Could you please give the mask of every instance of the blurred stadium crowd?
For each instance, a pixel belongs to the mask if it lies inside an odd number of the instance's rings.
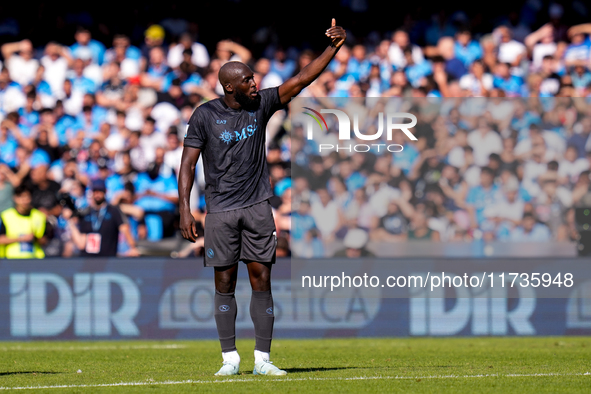
[[[291,171],[292,188],[283,194],[283,206],[278,209],[280,230],[291,231],[293,254],[307,257],[318,257],[330,254],[326,247],[332,241],[342,242],[353,254],[362,252],[369,241],[388,244],[414,240],[444,241],[576,242],[578,235],[575,219],[575,207],[591,207],[590,179],[591,167],[591,106],[586,98],[554,97],[506,98],[431,98],[423,97],[342,99],[310,96],[292,101],[292,105],[342,110],[359,118],[359,128],[366,135],[374,135],[378,129],[381,114],[409,112],[417,117],[417,125],[411,129],[418,141],[410,141],[401,130],[394,131],[389,142],[384,131],[379,140],[369,141],[352,136],[350,140],[339,140],[335,116],[325,115],[329,131],[308,140],[307,129],[308,116],[292,114],[291,144],[293,159]],[[348,237],[353,228],[357,238]]]
[[[275,194],[273,201],[279,237],[277,255],[291,255],[290,236],[308,255],[323,256],[326,242],[346,239],[347,228],[362,228],[371,240],[387,242],[409,239],[464,241],[475,239],[560,241],[576,239],[572,207],[584,203],[589,184],[591,116],[587,100],[591,95],[591,24],[566,25],[561,4],[539,7],[531,0],[520,13],[512,12],[490,31],[475,33],[465,15],[440,13],[427,20],[408,21],[381,37],[352,37],[319,79],[300,95],[319,105],[332,105],[323,98],[386,98],[386,107],[395,97],[419,118],[416,144],[403,141],[403,153],[312,155],[314,147],[304,138],[301,124],[290,125],[286,110],[276,114],[268,129],[268,157]],[[90,30],[80,26],[68,42],[51,41],[39,49],[27,38],[1,45],[0,100],[0,211],[12,206],[12,190],[24,183],[32,192],[32,204],[48,216],[57,246],[46,255],[76,255],[61,209],[72,204],[81,211],[88,207],[91,181],[105,180],[108,201],[128,215],[134,239],[156,242],[177,235],[177,180],[185,127],[194,107],[224,94],[216,76],[221,65],[234,59],[251,65],[260,88],[277,86],[307,65],[318,53],[302,47],[285,48],[270,42],[259,55],[234,40],[222,40],[211,46],[201,44],[185,19],[178,23],[164,22],[144,26],[142,43],[133,43],[127,34],[115,34],[109,42],[96,40]],[[204,218],[202,166],[198,171],[192,206],[196,217]],[[121,236],[119,252],[125,255],[127,241]],[[182,253],[200,253],[199,247],[191,247]]]

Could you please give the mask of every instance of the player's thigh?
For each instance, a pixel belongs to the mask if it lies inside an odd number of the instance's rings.
[[[270,203],[267,201],[251,206],[244,210],[242,217],[242,244],[240,258],[246,261],[254,261],[264,263],[275,261],[275,253],[277,241],[275,224]]]
[[[213,213],[207,214],[205,218],[204,242],[205,254],[205,266],[220,267],[233,265],[238,263],[240,255],[241,235],[239,218],[235,211],[226,211],[228,212]]]

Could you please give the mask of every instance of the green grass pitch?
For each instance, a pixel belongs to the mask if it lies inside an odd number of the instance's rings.
[[[252,376],[254,341],[239,340],[237,346],[242,358],[240,375],[232,377],[213,377],[221,365],[218,341],[111,341],[79,342],[5,342],[0,344],[2,367],[0,374],[0,391],[64,393],[131,393],[148,392],[152,393],[217,392],[221,393],[334,392],[340,393],[411,392],[423,393],[456,392],[484,393],[488,392],[591,393],[591,337],[473,337],[469,338],[407,338],[298,340],[276,339],[273,343],[272,359],[277,366],[288,371],[288,375],[283,377]]]

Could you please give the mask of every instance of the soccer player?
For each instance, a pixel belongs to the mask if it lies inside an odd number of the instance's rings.
[[[271,267],[275,260],[276,236],[272,209],[268,200],[272,195],[266,159],[265,138],[267,123],[273,113],[282,108],[320,75],[346,40],[346,32],[332,18],[332,25],[324,34],[332,40],[323,53],[294,76],[279,86],[258,91],[253,72],[248,66],[239,62],[227,62],[219,70],[219,80],[224,90],[224,96],[201,105],[192,114],[186,131],[179,178],[180,229],[185,239],[195,243],[197,235],[197,224],[190,211],[190,194],[194,179],[195,169],[199,156],[203,153],[206,186],[205,193],[207,212],[204,235],[205,249],[204,265],[215,269],[215,319],[222,350],[223,365],[216,375],[238,375],[240,360],[235,344],[235,324],[237,309],[234,295],[239,261],[246,263],[252,290],[250,313],[254,324],[256,341],[254,374],[269,375],[286,375],[285,371],[279,369],[270,362],[270,351],[274,321],[273,302],[270,279]]]

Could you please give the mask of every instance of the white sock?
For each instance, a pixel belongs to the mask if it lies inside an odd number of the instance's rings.
[[[254,351],[255,363],[255,364],[264,361],[269,361],[270,359],[270,354],[266,352],[263,352],[256,350]]]
[[[240,362],[240,357],[237,351],[233,351],[229,352],[222,352],[223,361],[226,362],[230,362],[234,364],[239,364]]]

